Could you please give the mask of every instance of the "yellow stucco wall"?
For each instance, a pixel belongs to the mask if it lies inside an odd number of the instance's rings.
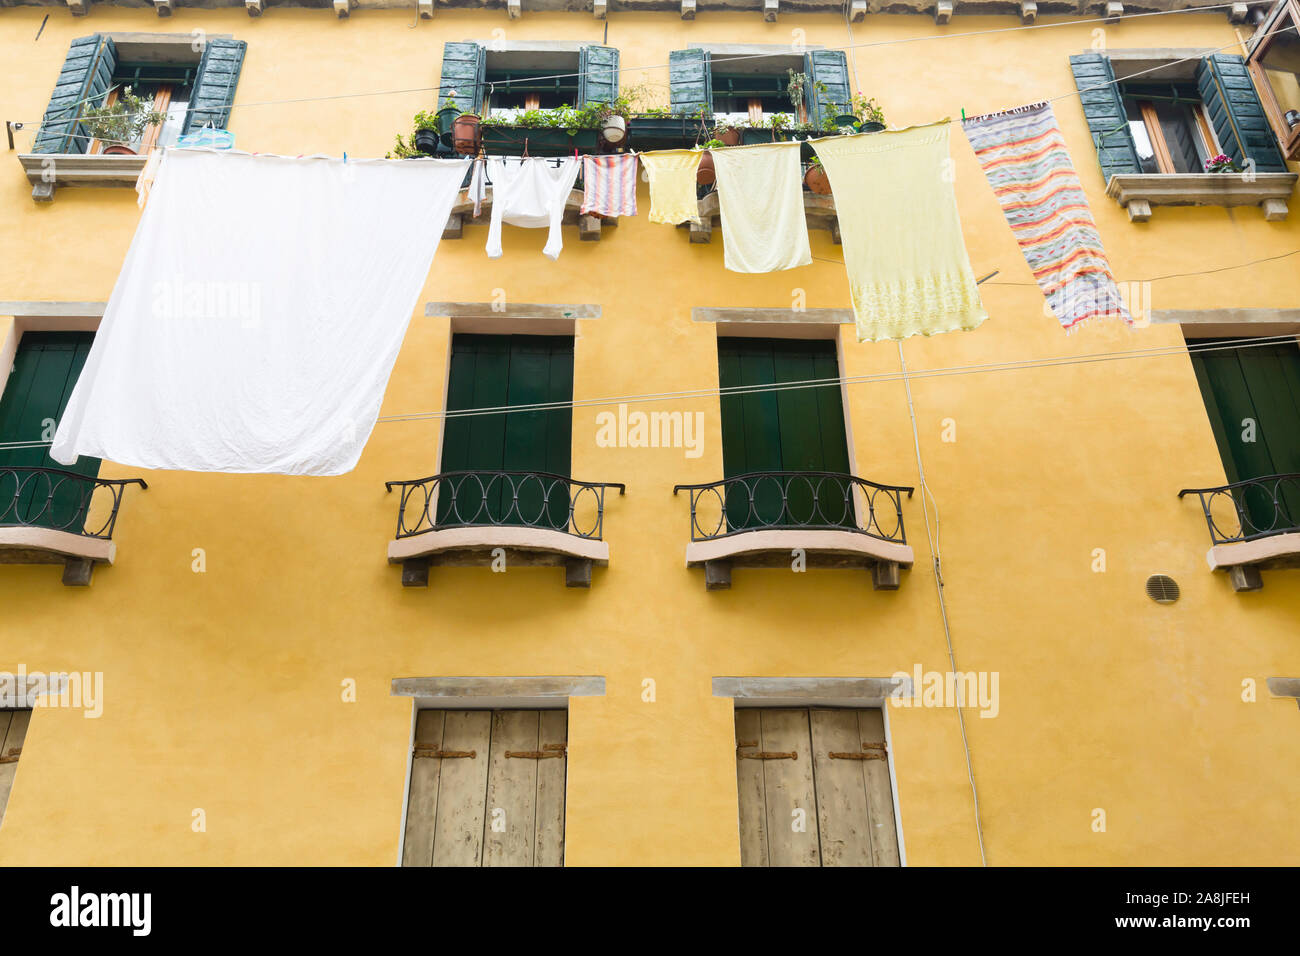
[[[739,862],[732,702],[710,696],[714,675],[873,676],[949,667],[919,495],[904,507],[917,562],[898,592],[874,592],[865,571],[737,571],[731,592],[705,593],[701,572],[683,569],[688,503],[671,486],[722,477],[717,399],[713,399],[657,406],[706,413],[705,451],[597,448],[594,406],[574,411],[573,476],[629,483],[605,513],[612,560],[589,591],[564,589],[557,569],[433,569],[428,590],[404,589],[384,557],[397,507],[382,482],[430,474],[437,462],[438,422],[379,423],[355,472],[335,479],[154,473],[147,492],[129,489],[117,528],[118,560],[85,590],[62,587],[56,567],[0,566],[0,670],[103,671],[104,716],[50,708],[36,711],[0,836],[0,864],[392,864],[397,857],[412,703],[389,695],[393,677],[452,675],[605,675],[608,694],[571,703],[566,855],[570,864],[734,864]],[[1204,564],[1209,538],[1195,502],[1176,499],[1178,488],[1225,480],[1189,359],[1186,355],[912,380],[920,448],[939,513],[948,610],[959,669],[1000,673],[999,717],[966,719],[989,859],[992,864],[1299,864],[1300,718],[1293,701],[1268,700],[1265,677],[1299,675],[1297,572],[1266,572],[1264,591],[1239,596]],[[848,286],[827,232],[811,232],[814,265],[787,273],[744,277],[723,270],[721,241],[691,246],[685,232],[649,223],[644,184],[640,214],[588,244],[569,226],[558,263],[542,258],[543,233],[506,228],[504,259],[488,261],[480,224],[442,245],[420,300],[487,301],[501,288],[512,301],[599,303],[602,318],[578,323],[574,399],[717,387],[715,327],[690,320],[694,306],[787,307],[801,288],[810,307],[845,307]],[[71,38],[97,31],[210,31],[249,41],[236,103],[436,86],[444,40],[601,40],[605,25],[587,15],[444,11],[427,23],[408,11],[362,11],[341,22],[329,10],[179,11],[172,19],[97,6],[83,19],[55,7],[37,43],[43,9],[7,8],[0,15],[6,62],[0,81],[4,118],[38,121]],[[881,101],[893,126],[979,112],[1073,92],[1068,56],[1093,45],[1092,26],[858,49],[857,85]],[[902,350],[913,371],[1179,345],[1178,328],[1088,328],[1068,338],[1050,317],[963,135],[953,128],[957,196],[974,271],[1001,274],[982,288],[990,319],[979,331],[906,341]],[[69,189],[38,206],[14,156],[0,173],[0,300],[107,300],[139,215],[131,190]],[[1300,248],[1300,219],[1267,224],[1258,209],[1157,209],[1152,223],[1136,226],[1107,198],[1077,99],[1055,105],[1117,275],[1126,281],[1235,265]],[[970,789],[955,711],[917,708],[888,713],[906,858],[911,865],[979,863]],[[432,95],[415,93],[237,108],[230,125],[244,150],[380,156]],[[692,42],[784,43],[800,28],[809,42],[842,47],[850,38],[838,16],[698,15],[613,13],[606,42],[622,50],[623,82],[666,82],[666,71],[637,72]],[[903,385],[897,380],[848,388],[856,473],[885,483],[916,484],[916,455]],[[1155,309],[1295,306],[1295,258],[1152,285]],[[382,415],[437,410],[443,395],[450,322],[416,314],[388,388]],[[1104,27],[1109,47],[1223,47],[1237,38],[1222,13],[1144,18]],[[925,17],[873,16],[851,31],[856,44],[1015,26],[1011,17],[960,17],[944,29]],[[847,327],[840,338],[846,375],[898,372],[896,344],[857,344]],[[1154,571],[1174,575],[1184,596],[1172,607],[1151,603],[1142,583]],[[1243,679],[1260,682],[1260,702],[1241,701]],[[1093,808],[1107,811],[1107,832],[1092,831]],[[657,702],[641,701],[643,679],[656,680]],[[191,832],[193,809],[206,811],[206,833]],[[341,701],[343,680],[357,681],[357,702]],[[1093,549],[1106,549],[1107,571],[1093,573]],[[192,572],[193,549],[205,549],[207,572]],[[943,420],[954,419],[957,441],[940,441]],[[140,473],[105,462],[106,477]]]

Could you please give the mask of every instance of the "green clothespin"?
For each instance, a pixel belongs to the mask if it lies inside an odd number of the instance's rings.
[[[965,121],[966,117],[965,111],[963,107],[961,110],[961,118],[963,122]]]

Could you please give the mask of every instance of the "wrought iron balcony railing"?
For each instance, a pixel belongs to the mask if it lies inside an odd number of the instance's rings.
[[[143,479],[105,479],[54,468],[18,466],[0,466],[0,527],[30,527],[51,529],[103,540],[111,540],[125,486],[135,484],[146,490],[148,486]]]
[[[605,489],[616,488],[620,495],[625,493],[625,484],[579,481],[560,475],[543,472],[507,471],[453,471],[415,480],[386,482],[386,490],[401,489],[396,538],[400,539],[440,529],[460,527],[517,526],[548,529],[595,540],[602,538]]]
[[[1284,474],[1259,477],[1212,488],[1184,489],[1179,492],[1179,499],[1191,493],[1198,495],[1214,545],[1247,541],[1290,532],[1300,532],[1300,474]]]
[[[863,534],[885,541],[906,544],[900,494],[913,495],[913,487],[883,485],[846,473],[773,471],[750,473],[709,483],[674,486],[674,494],[682,490],[690,491],[691,541],[709,540],[753,530],[844,530]]]

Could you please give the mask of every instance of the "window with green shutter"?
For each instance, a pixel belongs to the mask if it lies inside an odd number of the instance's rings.
[[[562,106],[581,107],[589,104],[614,102],[619,92],[619,54],[616,48],[586,43],[575,50],[495,50],[473,42],[445,42],[439,96],[439,108],[454,96],[455,105],[464,110],[487,114],[535,109],[554,109]]]
[[[20,339],[13,366],[0,394],[0,475],[7,468],[25,469],[8,473],[0,484],[0,523],[52,528],[76,533],[82,531],[92,488],[78,480],[57,484],[31,477],[30,468],[55,469],[93,477],[98,475],[100,460],[82,457],[70,469],[50,459],[47,447],[85,362],[95,333],[91,332],[25,332]],[[28,447],[9,447],[25,443]]]
[[[1229,483],[1282,474],[1300,473],[1300,348],[1294,341],[1261,343],[1249,339],[1204,339],[1189,343],[1191,357]],[[1271,528],[1275,522],[1273,502],[1264,495],[1245,495],[1245,505],[1256,528]],[[1300,516],[1300,496],[1287,485],[1280,493],[1295,499],[1283,502],[1288,514]]]
[[[718,342],[724,472],[726,478],[764,472],[780,472],[849,474],[850,469],[836,350],[834,341],[719,337]],[[730,486],[727,504],[728,527],[733,530],[753,526],[793,524],[850,526],[855,522],[849,482],[832,478],[821,482],[785,477]],[[827,385],[810,385],[823,380]]]
[[[475,478],[445,483],[439,496],[438,524],[528,524],[564,530],[568,527],[568,493],[541,482],[508,481],[495,476],[502,472],[536,472],[568,477],[570,473],[572,429],[573,337],[565,336],[455,334],[452,341],[447,411],[498,410],[446,418],[440,472],[474,472]],[[505,409],[562,402],[562,407],[512,413]],[[542,514],[542,521],[529,520]]]

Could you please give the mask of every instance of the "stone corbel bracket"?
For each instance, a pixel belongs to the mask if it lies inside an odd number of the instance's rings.
[[[811,229],[824,229],[830,232],[833,243],[840,244],[841,240],[838,220],[833,196],[816,194],[805,190],[803,195],[807,226]],[[700,223],[681,223],[677,228],[689,228],[691,243],[710,243],[714,226],[720,223],[719,199],[716,191],[705,196],[698,204]]]
[[[580,241],[600,241],[603,228],[617,227],[618,217],[604,218],[580,213],[583,196],[583,190],[573,189],[566,201],[565,212],[562,222],[567,225],[578,225]],[[468,222],[487,226],[490,219],[492,200],[490,195],[482,202],[479,218],[473,218],[473,201],[464,197],[454,206],[443,233],[442,239],[463,239],[463,227]]]

